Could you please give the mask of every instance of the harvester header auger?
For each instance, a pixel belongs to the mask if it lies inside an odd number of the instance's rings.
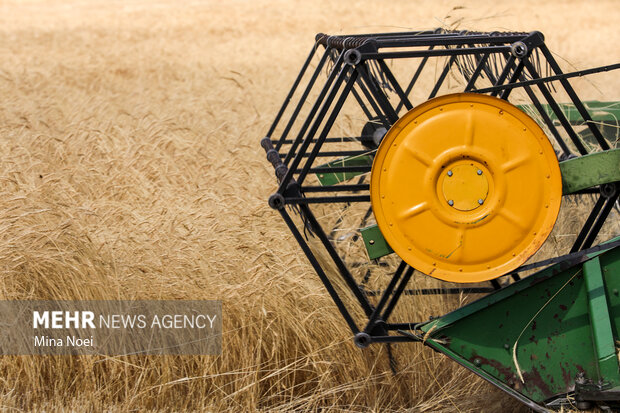
[[[342,36],[319,35],[262,144],[279,183],[268,204],[281,215],[348,324],[359,348],[375,343],[424,342],[538,411],[547,411],[574,398],[580,407],[620,404],[620,375],[616,346],[620,324],[620,228],[617,209],[620,191],[619,102],[581,101],[569,79],[619,69],[620,64],[564,73],[547,47],[542,33],[444,31],[439,30]],[[402,301],[430,294],[484,294],[476,301],[429,321],[411,320],[412,306],[403,309]],[[574,209],[584,214],[570,245],[547,241],[562,224]]]

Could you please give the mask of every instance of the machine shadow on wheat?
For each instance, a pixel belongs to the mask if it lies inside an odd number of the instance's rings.
[[[617,148],[620,105],[616,102],[583,101],[570,82],[575,78],[618,69],[620,64],[564,73],[547,47],[542,33],[437,31],[426,31],[339,36],[317,35],[314,44],[276,118],[261,144],[277,176],[278,188],[269,198],[269,205],[279,212],[327,290],[351,331],[356,345],[363,348],[375,343],[420,342],[444,354],[537,411],[547,411],[574,401],[579,408],[616,406],[620,400],[620,376],[616,346],[620,324],[620,247],[617,203],[620,190],[620,152]],[[430,306],[421,304],[428,294],[441,297]]]

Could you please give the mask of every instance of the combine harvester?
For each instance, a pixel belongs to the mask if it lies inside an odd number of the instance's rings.
[[[620,327],[620,242],[617,209],[620,186],[620,152],[617,148],[620,104],[580,100],[569,79],[620,68],[620,64],[564,73],[547,47],[542,33],[489,33],[429,31],[341,36],[319,35],[266,137],[260,142],[280,184],[268,204],[281,214],[353,333],[355,344],[363,349],[373,343],[421,342],[455,361],[540,413],[563,406],[617,408],[620,404],[620,374],[617,350]],[[431,294],[477,294],[479,299],[429,321],[404,319],[413,306],[399,310],[404,300]],[[580,222],[573,245],[543,245],[558,222],[561,206],[571,220]],[[543,246],[545,257],[531,258]],[[604,228],[607,238],[597,243]]]

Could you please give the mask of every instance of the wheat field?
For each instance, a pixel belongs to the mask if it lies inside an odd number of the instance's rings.
[[[13,356],[0,358],[0,411],[394,411],[431,412],[526,411],[513,400],[442,357],[417,345],[395,345],[398,374],[391,373],[384,348],[377,346],[362,351],[355,347],[344,323],[286,227],[265,201],[277,183],[259,145],[318,32],[334,34],[454,27],[476,30],[541,30],[566,71],[618,62],[620,8],[616,1],[526,1],[521,2],[407,1],[304,2],[286,1],[28,1],[0,1],[0,299],[223,299],[224,328],[222,356]],[[620,100],[620,83],[612,73],[574,81],[584,99]]]

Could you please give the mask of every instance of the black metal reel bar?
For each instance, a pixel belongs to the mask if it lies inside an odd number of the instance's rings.
[[[528,35],[522,34],[488,34],[484,35],[474,34],[460,35],[456,33],[438,34],[434,32],[416,32],[400,38],[395,35],[388,35],[372,38],[365,36],[351,36],[345,37],[318,35],[318,43],[327,45],[325,56],[330,47],[343,48],[356,46],[357,49],[347,49],[361,54],[364,59],[371,58],[379,53],[372,53],[380,47],[393,47],[407,45],[430,45],[429,50],[417,51],[426,58],[430,55],[444,56],[449,54],[453,56],[469,54],[488,56],[487,48],[483,46],[464,48],[432,50],[435,45],[453,45],[474,44],[478,42],[489,42],[481,44],[493,44],[520,39],[518,43],[525,49],[542,44],[542,35],[536,31]],[[316,156],[321,156],[319,151],[315,151],[314,156],[304,153],[296,153],[295,149],[301,144],[307,147],[317,140],[302,139],[318,109],[318,105],[325,96],[333,80],[335,69],[330,76],[322,91],[305,122],[297,138],[292,142],[293,146],[287,154],[278,154],[278,156],[283,157],[285,166],[295,156],[294,163],[299,164],[297,157],[308,158],[307,165],[311,165]],[[392,123],[396,114],[386,101],[385,95],[370,84],[364,62],[355,68],[368,86],[361,89],[367,96],[369,88],[379,105],[373,105],[376,111],[389,113]],[[302,178],[309,172],[317,173],[326,172],[316,168],[308,169],[295,169],[289,172],[278,192],[282,194],[295,173],[302,174]],[[597,131],[595,135],[603,148],[606,144],[603,138],[599,139],[600,133],[595,125],[588,121],[589,116],[580,101],[576,100],[575,103],[580,113],[586,113],[584,119],[590,128]],[[306,201],[293,198],[290,203],[305,202],[309,203],[344,202],[349,202],[353,199],[346,198],[338,199],[334,197]],[[276,151],[282,145],[293,121],[299,113],[300,105],[299,104],[276,147]],[[370,167],[344,167],[340,169],[333,169],[329,172],[368,172]],[[566,128],[565,117],[550,96],[545,94],[549,99],[552,106],[558,117]],[[585,151],[572,128],[568,127],[567,130],[582,155]],[[452,59],[445,69],[435,87],[431,97],[435,95],[453,61]],[[557,132],[553,134],[564,152],[565,156],[569,156],[570,152]],[[497,81],[495,87],[500,87],[508,72],[510,64],[507,64],[505,70]],[[325,114],[323,110],[321,114],[315,121],[311,132],[315,131]],[[311,87],[318,73],[324,62],[323,58],[308,86]],[[514,45],[503,45],[497,52],[505,52],[513,49]],[[392,84],[396,85],[402,100],[402,90],[393,77],[389,76]],[[308,87],[300,100],[301,104],[307,96]],[[297,79],[294,86],[289,93],[289,97],[298,85]],[[288,97],[280,111],[281,113],[290,100]],[[371,53],[362,53],[358,51],[367,48]],[[273,131],[280,115],[269,130]],[[387,67],[380,58],[381,65],[384,71]],[[344,53],[340,53],[336,65],[339,63]],[[365,202],[368,198],[355,198]],[[405,99],[400,101],[409,107]],[[542,109],[542,117],[548,117]],[[472,77],[468,85],[475,81]],[[334,114],[341,108],[337,107],[334,111]],[[305,63],[302,72],[308,67]],[[555,129],[549,120],[550,128]],[[309,133],[305,136],[310,137],[314,133]],[[507,89],[504,94],[507,98]],[[508,59],[513,59],[512,54]],[[475,75],[480,75],[479,70]],[[541,89],[544,93],[547,89]],[[323,108],[328,107],[324,103]],[[392,75],[388,70],[388,75]],[[371,98],[370,103],[374,103]]]
[[[603,150],[609,147],[582,103],[572,89],[567,79],[574,76],[616,69],[618,65],[565,74],[560,71],[559,67],[544,44],[544,38],[539,32],[525,33],[492,33],[446,32],[436,30],[401,33],[343,36],[317,35],[316,43],[305,62],[276,118],[261,143],[280,183],[278,191],[270,197],[269,203],[273,208],[278,209],[325,285],[354,334],[362,334],[309,247],[285,209],[285,205],[298,205],[305,225],[318,235],[324,247],[338,268],[341,275],[369,319],[362,333],[368,335],[368,342],[412,341],[409,336],[389,336],[386,331],[413,329],[416,323],[387,323],[388,318],[402,294],[407,294],[406,284],[413,271],[402,262],[375,309],[368,300],[368,296],[375,295],[360,288],[309,208],[309,204],[369,202],[368,185],[364,184],[323,187],[304,185],[304,180],[308,173],[336,173],[369,172],[371,167],[349,166],[322,168],[312,167],[316,158],[332,156],[351,156],[351,151],[321,151],[324,144],[357,140],[351,137],[339,138],[328,137],[329,132],[349,93],[355,97],[369,120],[378,119],[387,127],[396,120],[402,107],[411,108],[408,96],[428,59],[439,56],[450,56],[429,97],[437,94],[448,72],[458,56],[473,56],[476,63],[471,75],[463,74],[467,82],[466,91],[498,94],[506,100],[510,91],[520,87],[525,90],[549,128],[566,157],[572,154],[531,88],[536,85],[580,153],[584,154],[586,150],[547,88],[551,81],[559,80]],[[325,51],[275,147],[270,139],[306,72],[318,46],[324,47]],[[286,139],[328,58],[334,63],[331,71],[296,138]],[[609,212],[608,199],[603,208],[601,195],[573,249],[587,248],[595,238]],[[384,60],[418,57],[423,59],[404,92]],[[377,63],[400,100],[395,109],[369,69],[373,61]],[[533,51],[539,47],[555,75],[542,78],[535,65],[530,61]],[[489,64],[492,56],[503,58],[504,68],[495,76]],[[475,83],[484,73],[492,83],[491,88],[475,89]],[[384,52],[379,49],[424,46],[423,50]],[[343,194],[307,197],[306,194],[335,192]],[[457,289],[461,291],[478,292],[474,289]],[[440,292],[457,292],[447,289],[440,289]],[[280,152],[287,144],[288,151]]]

